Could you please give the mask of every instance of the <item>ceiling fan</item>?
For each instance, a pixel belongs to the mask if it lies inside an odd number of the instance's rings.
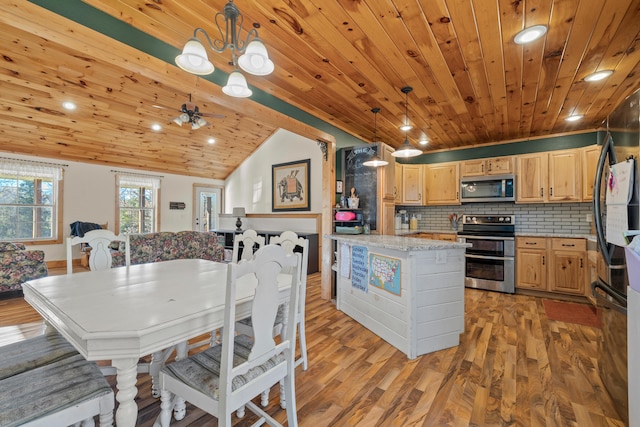
[[[207,125],[208,123],[203,117],[221,118],[225,118],[225,115],[214,113],[205,113],[200,111],[196,104],[192,102],[191,95],[189,93],[189,101],[181,106],[180,110],[180,115],[174,118],[173,122],[181,126],[184,124],[191,124],[192,131]],[[160,108],[165,108],[167,107],[156,106]]]

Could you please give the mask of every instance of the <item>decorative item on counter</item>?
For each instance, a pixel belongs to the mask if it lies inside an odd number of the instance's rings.
[[[345,196],[343,194],[340,199],[340,207],[345,208],[347,207],[347,200]]]
[[[418,226],[418,221],[415,213],[412,213],[410,218],[409,225],[409,229],[412,230],[417,230]]]
[[[406,210],[400,210],[399,212],[401,216],[401,229],[409,229],[409,217]]]
[[[369,235],[370,233],[370,225],[368,222],[364,224],[364,233],[365,235]]]
[[[458,231],[459,222],[462,218],[463,214],[461,213],[458,214],[454,212],[455,213],[450,214],[449,216],[449,220],[451,224],[452,230]]]
[[[400,212],[397,212],[395,215],[395,228],[396,230],[400,230],[402,227],[402,216]]]
[[[353,186],[351,189],[351,194],[349,198],[348,199],[348,207],[351,209],[357,209],[359,205],[359,199],[356,194],[355,189]]]

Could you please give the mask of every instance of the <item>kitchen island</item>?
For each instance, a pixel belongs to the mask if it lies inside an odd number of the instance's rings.
[[[411,359],[424,354],[458,345],[460,333],[464,332],[464,252],[468,244],[399,236],[377,235],[341,235],[335,234],[326,237],[337,241],[336,260],[333,266],[336,278],[336,307],[406,354]]]

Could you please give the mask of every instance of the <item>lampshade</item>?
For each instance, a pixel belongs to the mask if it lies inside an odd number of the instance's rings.
[[[250,42],[246,49],[244,54],[238,58],[238,65],[244,70],[254,75],[262,76],[270,74],[274,69],[274,63],[269,59],[267,51],[264,45],[260,39],[256,38]]]
[[[379,167],[388,165],[387,161],[382,159],[379,155],[380,151],[380,147],[377,143],[377,153],[371,158],[363,163],[364,166],[375,167]],[[377,114],[381,109],[376,107],[371,110],[374,114],[374,130],[373,143],[376,143],[377,119]]]
[[[391,152],[392,156],[396,157],[400,157],[404,158],[413,157],[423,154],[422,151],[412,146],[409,142],[408,138],[405,138],[405,140],[401,147],[392,153]]]
[[[185,43],[182,54],[177,56],[175,60],[176,64],[182,69],[193,74],[200,75],[207,75],[212,73],[215,69],[212,63],[208,59],[206,51],[203,45],[197,38],[193,37]]]
[[[244,217],[246,216],[244,207],[234,207],[233,209],[232,216],[235,217]]]
[[[246,80],[244,76],[236,69],[228,77],[227,85],[222,88],[222,91],[226,94],[233,97],[248,97],[252,95],[252,91],[248,88]]]

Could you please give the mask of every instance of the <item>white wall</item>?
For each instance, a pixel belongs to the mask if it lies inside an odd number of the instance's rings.
[[[151,175],[162,176],[160,208],[160,231],[179,231],[192,229],[192,215],[193,183],[224,186],[224,181],[218,180],[119,168],[75,162],[71,162],[5,153],[0,153],[3,157],[66,164],[64,176],[63,217],[61,234],[65,239],[70,233],[70,224],[76,221],[81,221],[97,223],[109,223],[109,229],[115,232],[116,199],[115,180],[115,174],[111,170],[147,173]],[[66,260],[66,250],[65,243],[51,245],[34,245],[29,248],[44,250],[46,261]],[[187,205],[184,210],[169,210],[170,201],[183,202]]]
[[[225,189],[225,213],[231,213],[234,207],[245,207],[246,213],[272,213],[272,165],[301,160],[310,159],[310,182],[311,204],[309,213],[320,213],[322,208],[322,153],[316,141],[295,134],[283,129],[279,129],[250,157],[243,162],[226,180]]]

